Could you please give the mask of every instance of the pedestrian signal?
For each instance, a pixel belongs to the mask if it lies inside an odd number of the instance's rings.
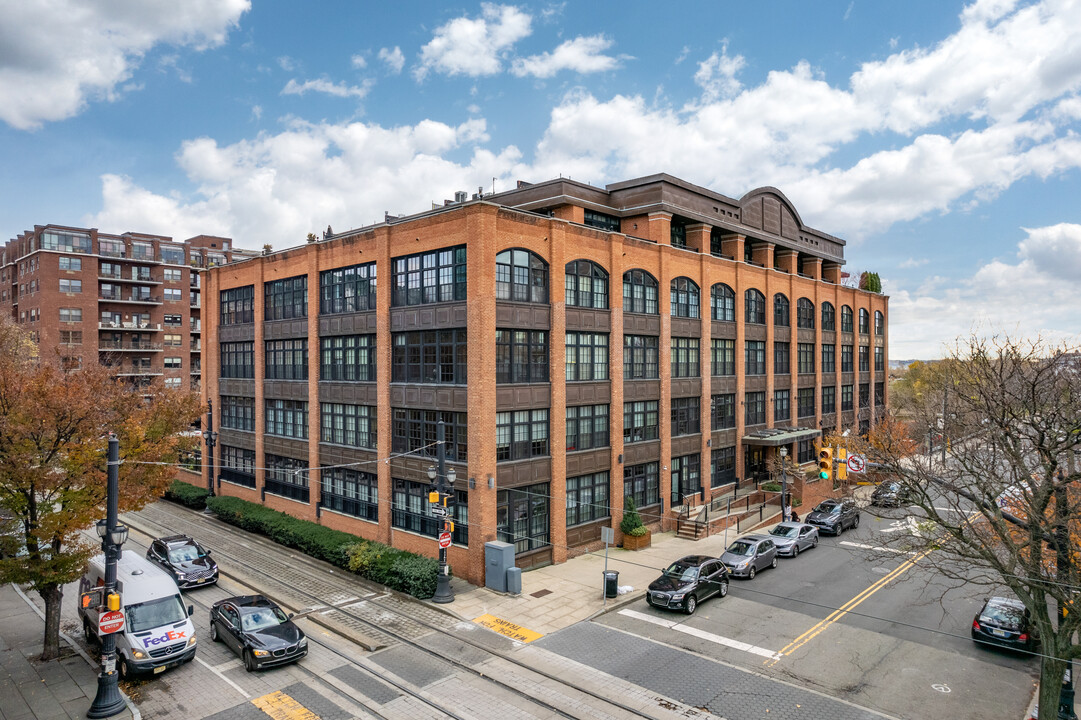
[[[832,478],[833,464],[833,449],[829,447],[824,447],[820,449],[818,459],[819,479],[824,480],[828,480]]]
[[[103,588],[97,588],[80,594],[80,607],[83,609],[95,609],[101,607],[104,603]]]
[[[106,596],[106,605],[109,611],[118,611],[120,608],[120,595],[115,593],[111,593]]]

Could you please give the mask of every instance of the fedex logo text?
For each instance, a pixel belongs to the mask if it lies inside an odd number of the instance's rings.
[[[143,638],[144,647],[148,647],[153,645],[157,645],[181,639],[187,636],[185,631],[172,630],[159,637]]]

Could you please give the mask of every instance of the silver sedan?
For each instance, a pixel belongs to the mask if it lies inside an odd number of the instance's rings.
[[[775,544],[779,555],[795,557],[800,552],[817,546],[819,539],[818,528],[804,523],[787,521],[776,525],[769,533]]]

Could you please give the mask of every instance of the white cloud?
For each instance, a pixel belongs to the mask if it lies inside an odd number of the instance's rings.
[[[356,69],[363,69],[367,67],[367,62],[363,55],[355,54],[351,56],[351,62],[352,66]]]
[[[296,71],[297,65],[294,59],[289,56],[281,56],[277,58],[277,63],[282,70],[289,72]]]
[[[582,74],[607,71],[619,67],[619,61],[615,58],[602,53],[612,45],[612,40],[600,35],[585,37],[579,37],[564,42],[552,51],[524,58],[517,58],[513,61],[511,72],[518,77],[531,76],[542,78],[548,78],[563,70],[568,70]]]
[[[309,91],[323,93],[338,97],[351,97],[364,98],[370,90],[372,84],[370,80],[363,82],[361,86],[347,86],[344,82],[334,83],[327,79],[318,79],[308,80],[301,83],[291,78],[281,92],[282,95],[303,95]]]
[[[928,258],[922,258],[918,259],[914,258],[909,258],[900,263],[898,267],[902,269],[910,269],[920,267],[928,264],[929,260]]]
[[[384,48],[379,49],[378,57],[387,67],[391,73],[398,75],[402,70],[406,61],[400,47],[396,46],[392,49]]]
[[[430,71],[451,75],[484,76],[500,72],[505,55],[517,42],[531,33],[531,16],[514,7],[482,3],[482,17],[472,19],[464,17],[454,19],[436,29],[434,36],[422,49],[418,66],[414,70],[414,76],[422,81]]]
[[[742,87],[736,76],[745,64],[745,59],[741,54],[730,58],[727,53],[727,43],[719,55],[715,52],[706,60],[700,63],[694,77],[696,84],[700,86],[703,92],[702,101],[707,102],[734,97]]]
[[[108,0],[54,0],[50,2],[4,2],[0,24],[0,119],[17,129],[30,130],[49,122],[76,116],[89,101],[114,100],[123,92],[117,89],[129,80],[148,50],[164,44],[200,50],[221,45],[244,12],[250,8],[250,0],[194,0],[178,3],[168,0],[142,0],[138,2],[119,3]]]
[[[252,119],[256,121],[260,120],[262,116],[263,110],[262,105],[256,104],[251,107]]]

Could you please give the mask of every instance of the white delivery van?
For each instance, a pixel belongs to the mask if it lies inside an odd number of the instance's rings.
[[[115,634],[118,668],[122,678],[142,673],[159,673],[193,659],[196,651],[196,632],[190,618],[192,606],[185,608],[177,585],[172,577],[152,563],[130,551],[121,554],[117,569],[117,590],[126,622],[123,631]],[[97,555],[89,561],[87,570],[80,582],[80,594],[104,585],[105,567],[104,555]],[[84,632],[89,642],[97,641],[99,609],[79,607]]]

